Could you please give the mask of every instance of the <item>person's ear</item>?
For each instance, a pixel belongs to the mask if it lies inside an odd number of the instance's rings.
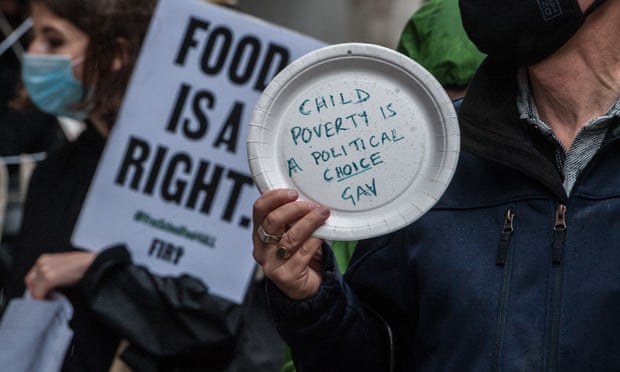
[[[127,65],[129,58],[130,54],[129,49],[130,51],[130,44],[128,40],[124,38],[117,38],[115,41],[117,48],[116,47],[117,52],[112,61],[112,71],[116,72],[120,71],[123,67]]]

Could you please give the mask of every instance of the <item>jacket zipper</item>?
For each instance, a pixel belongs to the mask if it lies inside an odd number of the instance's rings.
[[[567,226],[565,217],[566,211],[566,206],[562,204],[559,204],[555,216],[553,240],[552,255],[552,260],[553,264],[560,264],[561,262],[562,254]]]
[[[510,284],[512,263],[511,259],[512,255],[508,250],[514,230],[514,219],[515,215],[511,209],[508,209],[505,216],[497,252],[496,257],[496,266],[504,268],[498,307],[498,318],[497,333],[495,338],[494,353],[494,357],[493,361],[494,365],[493,371],[500,371],[503,338],[505,326],[506,312],[506,307],[508,299]]]
[[[548,350],[548,354],[546,360],[546,371],[557,371],[558,367],[559,338],[562,277],[562,268],[561,264],[565,242],[565,237],[567,229],[566,216],[566,206],[563,204],[559,204],[556,210],[553,232],[553,236],[551,257],[552,261],[551,276],[550,321],[549,319]]]
[[[506,259],[508,251],[508,247],[510,242],[510,239],[514,230],[513,222],[514,218],[514,214],[511,209],[508,209],[506,214],[502,231],[498,248],[496,259],[496,263],[498,266],[502,266],[506,263]]]

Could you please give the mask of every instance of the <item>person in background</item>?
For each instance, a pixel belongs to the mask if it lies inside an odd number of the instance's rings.
[[[427,214],[399,231],[359,242],[344,278],[337,271],[329,244],[311,235],[330,215],[329,208],[297,200],[299,193],[290,189],[271,190],[257,199],[254,206],[253,256],[265,271],[270,308],[280,332],[291,347],[297,368],[306,371],[609,371],[620,370],[620,320],[620,251],[616,242],[620,239],[620,162],[620,59],[616,50],[620,39],[620,2],[606,0],[459,0],[464,28],[476,46],[488,56],[478,69],[458,112],[462,149],[455,174],[445,194]],[[276,245],[265,238],[261,232],[284,235]]]
[[[24,47],[26,36],[20,36],[20,27],[25,21],[28,15],[28,5],[26,0],[0,0],[0,33],[4,39],[0,53],[0,167],[6,167],[5,172],[8,178],[5,190],[0,190],[0,194],[6,194],[6,200],[0,200],[0,248],[0,308],[4,301],[4,287],[13,262],[20,225],[23,202],[23,196],[26,192],[27,176],[32,165],[30,160],[35,162],[68,141],[56,117],[34,108],[22,111],[14,109],[10,103],[15,97],[18,87],[20,72],[20,62]]]
[[[484,58],[484,54],[480,52],[468,37],[461,23],[458,0],[428,0],[412,15],[403,29],[396,49],[416,61],[431,73],[444,88],[457,107],[465,94],[468,85]],[[344,274],[355,249],[357,241],[333,241],[331,246],[339,271]],[[292,372],[296,371],[290,348],[285,349],[284,362],[280,372]]]
[[[201,281],[188,275],[169,277],[155,275],[144,267],[134,264],[127,248],[122,243],[97,253],[71,246],[70,238],[105,143],[114,123],[156,4],[156,0],[31,0],[33,38],[23,59],[22,76],[25,88],[21,104],[26,105],[30,101],[49,114],[66,116],[85,121],[86,127],[79,137],[51,154],[37,166],[31,178],[14,267],[6,293],[11,297],[23,296],[25,289],[36,299],[44,300],[53,291],[59,291],[68,297],[75,310],[70,324],[75,335],[64,360],[63,371],[109,371],[120,345],[129,345],[120,351],[120,360],[134,371],[224,371],[232,358],[241,328],[241,310],[239,306],[209,293],[208,287]]]
[[[64,141],[62,131],[54,116],[43,112],[34,107],[27,110],[18,111],[11,107],[10,102],[15,98],[20,74],[20,62],[23,51],[22,42],[27,37],[19,37],[12,45],[5,47],[0,55],[0,102],[0,155],[5,156],[46,151],[54,148]],[[26,20],[28,12],[26,0],[0,0],[0,34],[7,38]]]

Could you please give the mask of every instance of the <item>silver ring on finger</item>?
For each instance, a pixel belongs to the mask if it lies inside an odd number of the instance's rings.
[[[257,229],[257,233],[259,236],[262,242],[266,244],[274,243],[278,243],[281,239],[284,234],[271,234],[266,232],[263,227],[261,223]]]

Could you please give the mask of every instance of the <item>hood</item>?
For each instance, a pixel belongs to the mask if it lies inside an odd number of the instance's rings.
[[[484,56],[469,39],[462,25],[458,0],[428,0],[411,17],[402,31],[397,50],[416,61],[429,71],[445,88],[454,87],[466,87],[482,60]]]

